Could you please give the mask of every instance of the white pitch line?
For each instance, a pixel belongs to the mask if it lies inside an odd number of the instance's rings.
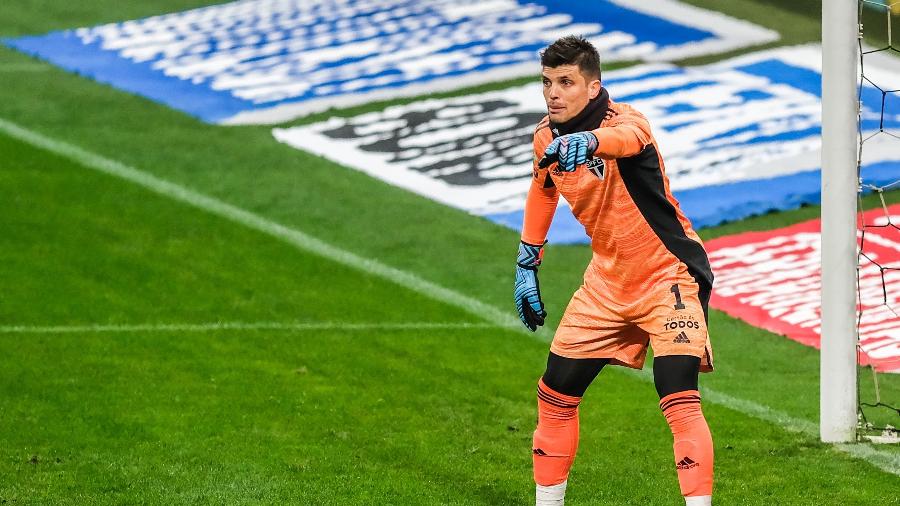
[[[402,322],[392,323],[388,322],[362,323],[338,322],[211,322],[205,323],[112,324],[53,326],[8,325],[0,326],[0,334],[56,334],[79,333],[128,333],[151,332],[200,332],[224,330],[296,330],[300,331],[323,330],[355,331],[360,330],[403,330],[482,329],[499,328],[491,323],[442,322]]]
[[[24,142],[71,159],[91,169],[129,181],[154,192],[280,239],[302,250],[403,286],[432,299],[450,304],[497,325],[519,329],[522,324],[507,311],[503,311],[453,290],[426,280],[414,274],[392,267],[370,258],[365,258],[316,238],[210,196],[205,195],[175,183],[157,177],[148,173],[83,149],[68,143],[50,138],[6,120],[0,118],[0,131]]]
[[[89,168],[124,179],[160,194],[273,236],[306,251],[388,280],[431,298],[451,304],[483,318],[498,327],[522,329],[520,322],[505,312],[475,299],[423,279],[415,275],[357,255],[285,226],[212,197],[204,195],[179,185],[64,142],[53,139],[0,118],[0,130],[17,139],[74,160]],[[818,440],[816,425],[808,420],[800,419],[753,402],[739,399],[704,388],[703,392],[708,401]],[[895,475],[900,475],[900,456],[861,444],[833,445],[832,447]],[[536,334],[529,334],[544,342],[553,329],[546,329]],[[636,371],[635,376],[652,382],[649,372]]]
[[[819,430],[817,425],[811,421],[794,417],[781,411],[775,410],[752,401],[737,398],[715,390],[700,386],[701,397],[706,401],[767,422],[792,432],[806,436],[812,439],[819,439]],[[848,454],[853,457],[866,461],[882,470],[895,475],[900,475],[900,453],[879,450],[866,443],[856,444],[837,444],[830,446],[834,449]],[[616,369],[627,373],[632,376],[648,382],[653,382],[652,373],[648,370],[636,370],[622,367]]]

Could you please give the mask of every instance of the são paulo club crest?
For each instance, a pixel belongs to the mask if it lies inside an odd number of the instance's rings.
[[[592,173],[597,176],[600,181],[603,181],[605,177],[605,164],[602,158],[596,157],[587,161],[586,165],[586,169]]]

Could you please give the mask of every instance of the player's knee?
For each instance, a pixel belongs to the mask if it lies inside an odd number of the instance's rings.
[[[579,397],[583,396],[585,391],[602,369],[610,361],[606,359],[574,359],[560,356],[551,352],[548,357],[547,366],[542,378],[543,383],[554,391],[565,395]]]
[[[534,478],[536,483],[543,486],[552,486],[566,481],[577,450],[579,433],[578,408],[581,398],[560,393],[550,388],[541,379],[538,383],[537,393],[539,412],[538,425],[533,436],[533,444]]]
[[[702,414],[700,394],[698,390],[686,390],[673,393],[666,396],[661,399],[659,405],[662,412],[674,435],[687,430],[692,430],[696,427],[698,423],[706,427],[704,415]]]
[[[576,417],[578,407],[581,401],[581,397],[572,396],[563,394],[547,386],[542,378],[538,381],[537,392],[537,396],[539,412],[539,420],[545,418],[559,420],[568,420]]]
[[[672,355],[655,358],[653,364],[654,382],[658,395],[662,398],[676,393],[698,389],[698,379],[700,367],[700,357],[685,355]]]

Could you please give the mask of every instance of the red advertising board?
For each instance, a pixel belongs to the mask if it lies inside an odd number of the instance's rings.
[[[755,325],[816,348],[820,346],[821,319],[820,220],[812,220],[788,227],[767,232],[751,232],[706,241],[712,267],[716,277],[710,306]],[[861,248],[857,315],[859,323],[859,360],[862,365],[871,365],[882,372],[900,372],[900,296],[900,230],[892,225],[900,225],[900,204],[885,209],[876,209],[860,215],[860,224],[867,224],[858,235],[858,244]],[[857,286],[847,286],[847,290],[857,292]]]

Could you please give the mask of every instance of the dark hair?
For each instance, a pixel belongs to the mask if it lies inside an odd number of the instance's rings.
[[[569,35],[558,39],[540,52],[541,65],[547,67],[557,67],[563,65],[577,65],[585,77],[600,79],[601,69],[599,53],[591,43],[582,37],[573,35]]]

